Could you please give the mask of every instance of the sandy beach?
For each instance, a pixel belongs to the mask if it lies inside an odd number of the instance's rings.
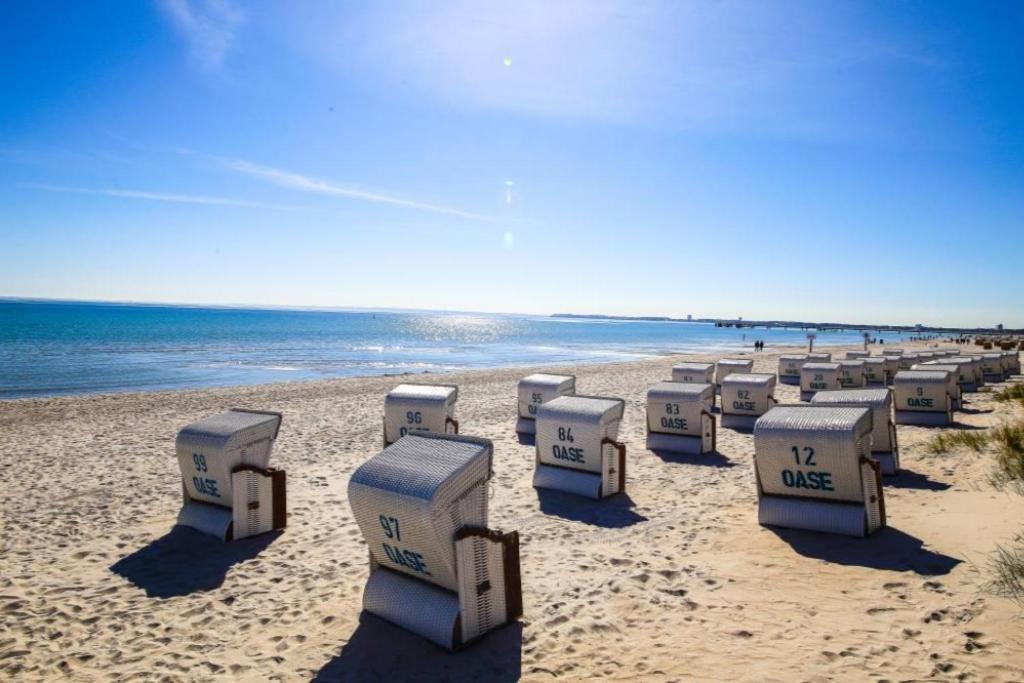
[[[0,677],[16,680],[361,680],[515,679],[770,680],[940,680],[1007,681],[1024,679],[1024,622],[1021,607],[988,591],[990,553],[1022,531],[1024,497],[990,487],[991,455],[962,451],[933,456],[924,448],[938,428],[899,427],[903,474],[885,481],[889,528],[867,539],[768,529],[757,525],[751,434],[719,428],[718,455],[662,458],[644,449],[644,395],[682,356],[669,356],[626,363],[558,367],[577,374],[578,393],[621,396],[627,403],[621,438],[628,445],[628,493],[601,503],[532,489],[533,451],[514,434],[516,381],[529,371],[520,368],[446,374],[443,381],[461,386],[457,412],[464,433],[494,440],[495,456],[491,526],[521,532],[525,618],[455,655],[360,611],[368,556],[344,493],[352,470],[380,449],[383,395],[401,378],[378,377],[207,390],[21,400],[0,403],[0,609]],[[232,406],[282,411],[285,417],[272,462],[288,472],[289,521],[285,531],[228,544],[173,525],[182,499],[173,439],[182,425]],[[973,393],[957,418],[962,429],[986,428],[1021,410]],[[776,372],[778,351],[753,354],[755,371]],[[780,384],[775,396],[785,403],[798,401],[798,388]]]

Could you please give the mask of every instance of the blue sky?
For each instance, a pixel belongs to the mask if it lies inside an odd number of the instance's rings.
[[[840,320],[858,322],[1024,326],[1024,288],[1020,274],[1024,242],[1024,4],[1017,2],[782,2],[238,3],[227,0],[87,3],[9,2],[0,11],[0,296],[316,306],[394,307],[542,313],[565,312]]]

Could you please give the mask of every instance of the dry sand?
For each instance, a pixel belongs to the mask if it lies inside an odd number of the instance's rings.
[[[655,380],[666,379],[677,356],[629,363],[563,367],[577,374],[580,393],[624,396],[628,404],[621,437],[629,447],[628,494],[601,503],[532,489],[533,450],[514,435],[515,385],[523,369],[464,372],[443,377],[461,386],[458,414],[465,433],[494,439],[496,452],[492,527],[521,531],[525,617],[454,656],[359,610],[368,557],[344,494],[351,471],[380,447],[382,397],[399,379],[384,377],[227,389],[0,402],[0,511],[0,677],[18,680],[278,680],[547,679],[920,680],[1024,680],[1024,624],[1019,607],[986,591],[989,555],[1024,527],[1024,498],[988,487],[990,456],[961,452],[935,457],[922,447],[937,429],[899,427],[904,473],[885,485],[890,527],[866,540],[758,527],[750,434],[719,429],[719,455],[664,459],[644,450],[644,392]],[[288,471],[289,527],[281,533],[225,545],[187,529],[172,529],[180,501],[180,476],[172,447],[177,429],[189,422],[232,406],[274,409],[286,414],[273,462]],[[979,393],[957,417],[968,429],[992,425],[1012,410]],[[755,370],[775,372],[777,353],[756,354]],[[795,402],[798,389],[780,384],[778,398]]]

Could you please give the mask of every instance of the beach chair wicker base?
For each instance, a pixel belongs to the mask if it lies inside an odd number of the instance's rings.
[[[723,428],[736,429],[753,429],[754,425],[760,416],[754,415],[722,414],[720,418],[720,424]]]
[[[602,476],[596,473],[538,464],[535,470],[533,484],[534,488],[543,488],[557,490],[599,500],[602,496]]]
[[[178,515],[177,525],[190,527],[202,533],[216,537],[223,541],[230,541],[232,537],[233,511],[229,508],[190,500],[185,502]]]
[[[864,505],[857,503],[840,503],[771,496],[763,496],[759,502],[758,519],[760,524],[764,525],[840,534],[858,537],[864,537],[876,529],[869,529],[868,516]]]
[[[946,426],[952,424],[952,413],[942,412],[908,411],[896,410],[894,417],[895,424],[900,425],[933,426]]]
[[[654,432],[647,430],[646,449],[654,451],[663,451],[688,454],[700,454],[714,452],[717,446],[716,422],[714,416],[706,411],[702,411],[701,418],[701,436],[695,436]]]
[[[411,578],[385,568],[379,568],[371,573],[364,590],[363,599],[363,609],[416,634],[448,650],[452,650],[461,645],[459,619],[460,611],[459,598],[457,594],[429,583]]]
[[[459,591],[455,592],[371,563],[371,574],[364,591],[363,609],[414,633],[448,650],[454,650],[481,637],[491,630],[518,619],[522,613],[522,601],[519,556],[519,538],[516,532],[505,534],[485,528],[467,527],[457,532],[455,543]]]
[[[689,436],[649,432],[646,441],[646,449],[653,451],[664,451],[678,453],[699,455],[714,449],[706,449],[706,444],[704,438],[697,436]]]
[[[520,434],[525,434],[532,435],[536,433],[536,423],[535,419],[530,418],[518,417],[516,425],[516,432]]]

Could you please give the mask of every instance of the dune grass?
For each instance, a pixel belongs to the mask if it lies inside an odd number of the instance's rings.
[[[1018,536],[1015,540],[1014,545],[1007,547],[999,546],[991,562],[992,570],[995,576],[990,587],[996,593],[1012,599],[1024,606],[1024,537]]]
[[[997,401],[1004,402],[1016,402],[1024,405],[1024,383],[1017,383],[1006,387],[992,394],[992,398]]]
[[[1019,491],[1024,492],[1024,420],[1017,421],[1000,425],[990,430],[990,439],[996,447],[996,459],[993,483],[1000,488],[1008,485],[1016,487]]]
[[[935,454],[943,454],[959,448],[965,448],[979,453],[986,444],[988,440],[987,432],[958,430],[949,432],[942,432],[938,434],[925,446],[929,452]]]

